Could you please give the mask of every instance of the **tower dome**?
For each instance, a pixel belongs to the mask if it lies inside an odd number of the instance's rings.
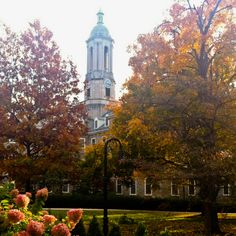
[[[92,30],[90,34],[90,36],[89,40],[95,38],[106,38],[111,39],[111,37],[108,30],[104,24],[103,21],[103,17],[104,13],[100,10],[99,11],[97,14],[97,24]]]

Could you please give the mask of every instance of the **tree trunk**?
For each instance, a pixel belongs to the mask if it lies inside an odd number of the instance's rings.
[[[208,201],[209,202],[204,202],[203,211],[203,216],[204,220],[205,230],[207,236],[218,235],[223,235],[220,229],[219,224],[218,218],[217,214],[216,203],[215,203]]]
[[[26,181],[25,186],[25,191],[27,192],[31,192],[31,180],[29,177]]]

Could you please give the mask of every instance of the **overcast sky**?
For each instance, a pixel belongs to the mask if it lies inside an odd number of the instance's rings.
[[[114,47],[114,52],[113,69],[114,77],[117,83],[117,97],[120,96],[121,86],[130,75],[131,71],[128,65],[128,60],[130,55],[126,52],[127,46],[133,43],[139,34],[146,33],[152,31],[154,27],[161,23],[161,22],[167,14],[167,10],[175,0],[0,0],[0,21],[7,24],[15,31],[21,31],[27,27],[28,23],[35,19],[39,19],[43,25],[50,29],[54,33],[54,38],[65,55],[70,57],[78,66],[81,77],[81,81],[84,81],[86,70],[86,42],[92,29],[96,25],[97,19],[96,14],[100,8],[104,13],[104,22],[115,42]]]

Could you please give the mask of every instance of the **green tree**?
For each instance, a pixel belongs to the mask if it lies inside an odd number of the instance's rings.
[[[96,217],[95,215],[94,215],[89,225],[87,236],[101,236],[103,235],[101,230],[99,222]]]
[[[103,150],[104,146],[102,142],[99,142],[99,143],[92,145],[87,146],[85,150],[84,158],[80,163],[81,174],[80,183],[80,192],[85,194],[89,194],[90,193],[95,194],[101,192],[103,188]]]
[[[148,234],[147,228],[146,227],[143,223],[139,223],[137,228],[134,234],[134,236],[147,236]]]
[[[119,225],[114,223],[112,226],[112,227],[108,235],[109,236],[121,236],[120,227]]]
[[[79,141],[81,136],[84,135],[86,129],[83,123],[85,116],[84,106],[78,100],[78,96],[80,92],[78,88],[78,73],[73,61],[62,59],[59,48],[53,39],[53,33],[46,28],[41,26],[38,20],[30,24],[28,29],[18,35],[12,32],[9,28],[5,27],[4,35],[0,39],[0,113],[1,117],[0,126],[0,153],[2,171],[7,172],[11,178],[15,180],[18,185],[23,184],[29,192],[33,178],[42,180],[47,175],[57,175],[59,179],[68,178],[75,179],[74,173],[78,173],[78,154],[80,150]]]
[[[136,44],[129,48],[133,55],[129,61],[133,69],[133,77],[124,85],[126,92],[121,99],[120,105],[113,108],[114,118],[111,132],[123,141],[128,155],[135,159],[137,168],[149,173],[163,173],[166,177],[182,179],[194,179],[199,190],[198,194],[203,204],[203,213],[207,236],[216,233],[220,233],[216,209],[216,199],[223,184],[234,182],[236,170],[236,154],[235,150],[236,130],[236,98],[235,81],[236,75],[235,50],[236,26],[233,20],[233,8],[235,8],[235,1],[225,0],[216,0],[202,1],[198,7],[188,0],[176,3],[171,7],[169,17],[151,33],[139,36]]]
[[[103,179],[104,171],[104,142],[100,141],[99,143],[92,145],[88,145],[85,150],[84,157],[80,162],[80,192],[87,194],[90,193],[95,194],[103,191],[103,185],[104,177]],[[130,177],[132,174],[133,167],[133,163],[128,161],[128,157],[123,158],[121,155],[120,148],[117,142],[113,143],[109,143],[108,152],[107,159],[108,157],[107,175],[108,179],[117,176],[122,177],[124,183],[126,184],[130,181]],[[112,184],[109,188],[115,188]],[[107,133],[107,134],[109,138],[109,134]]]
[[[72,236],[75,235],[75,236],[77,235],[82,236],[86,236],[86,232],[83,220],[82,218],[79,222],[80,223],[77,223],[75,227],[71,232]]]

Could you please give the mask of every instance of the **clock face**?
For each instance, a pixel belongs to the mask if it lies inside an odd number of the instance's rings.
[[[106,88],[110,88],[112,84],[112,83],[110,79],[106,79],[104,82]]]

